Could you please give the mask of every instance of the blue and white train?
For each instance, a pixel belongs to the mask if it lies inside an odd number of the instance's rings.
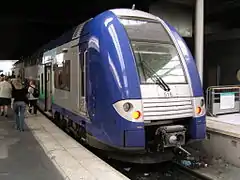
[[[122,159],[132,161],[146,159],[152,161],[159,159],[163,161],[170,158],[170,151],[177,146],[183,146],[192,141],[204,139],[206,132],[205,107],[203,93],[197,69],[193,58],[186,44],[174,28],[164,21],[154,15],[137,10],[127,9],[112,9],[104,12],[85,22],[46,45],[38,51],[37,55],[30,60],[34,63],[24,66],[25,78],[37,79],[40,92],[39,106],[46,111],[51,111],[55,119],[62,127],[70,129],[81,139],[89,145]]]

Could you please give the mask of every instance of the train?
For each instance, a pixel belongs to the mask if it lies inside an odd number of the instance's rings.
[[[38,50],[35,54],[26,60],[16,63],[15,67],[19,68],[25,79],[35,79],[40,93],[38,104],[39,108],[52,114],[54,121],[61,125],[61,127],[70,129],[82,142],[119,160],[131,162],[161,162],[169,160],[174,156],[173,149],[185,146],[193,142],[204,140],[206,133],[206,115],[203,91],[197,68],[193,57],[185,42],[175,28],[155,15],[135,9],[110,9],[78,25],[55,40],[51,41]]]

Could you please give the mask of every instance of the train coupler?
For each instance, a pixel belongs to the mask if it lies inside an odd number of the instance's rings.
[[[187,151],[187,150],[180,146],[176,146],[176,148],[174,150],[174,154],[176,155],[173,160],[175,162],[178,164],[179,164],[185,167],[193,169],[197,169],[205,167],[207,167],[207,164],[201,161],[197,160],[197,158],[191,155],[191,153]]]
[[[178,144],[180,145],[184,145],[185,143],[185,134],[186,128],[182,125],[169,125],[167,126],[160,126],[160,127],[156,129],[155,134],[155,139],[154,139],[156,146],[157,144],[157,149],[158,153],[160,151],[164,152],[164,150],[165,148],[174,147]]]

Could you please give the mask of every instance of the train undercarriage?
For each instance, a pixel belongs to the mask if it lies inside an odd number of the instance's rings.
[[[183,148],[187,139],[187,126],[184,124],[171,124],[148,126],[145,127],[146,139],[146,145],[145,149],[137,149],[131,152],[126,152],[118,148],[115,148],[104,145],[94,140],[94,138],[86,132],[85,125],[84,123],[80,125],[65,117],[56,111],[53,118],[53,122],[66,132],[71,134],[74,138],[82,143],[87,146],[89,145],[95,147],[94,149],[109,158],[118,160],[126,162],[137,163],[143,163],[143,164],[147,163],[151,164],[152,163],[158,163],[167,161],[171,160],[176,156],[176,152],[182,152],[187,155],[191,154]],[[181,121],[186,122],[187,121]]]

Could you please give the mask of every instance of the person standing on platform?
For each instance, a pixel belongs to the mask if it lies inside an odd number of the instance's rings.
[[[13,79],[12,86],[13,90],[12,92],[12,96],[14,99],[13,108],[14,114],[14,118],[16,122],[17,126],[17,129],[21,131],[24,131],[24,115],[26,107],[26,106],[25,102],[27,101],[27,97],[28,91],[22,84],[20,79],[15,79],[14,81]]]
[[[8,77],[5,76],[3,80],[0,84],[0,98],[1,112],[1,116],[9,117],[8,116],[8,108],[9,108],[11,104],[12,92],[12,87],[8,80]]]
[[[29,104],[29,112],[30,114],[33,113],[36,115],[37,113],[37,104],[38,96],[37,98],[35,94],[38,94],[35,92],[39,90],[36,89],[36,87],[33,80],[30,80],[28,89],[29,97],[28,96]]]
[[[2,82],[4,77],[2,73],[0,76],[0,85],[1,83]],[[3,105],[2,107],[1,102],[0,103],[0,110],[3,109]]]

